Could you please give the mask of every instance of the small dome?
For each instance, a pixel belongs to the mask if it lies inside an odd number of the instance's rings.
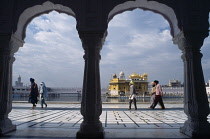
[[[119,74],[120,76],[124,76],[125,75],[123,71],[122,70]]]
[[[143,76],[146,77],[149,75],[146,73],[144,73]]]
[[[117,78],[117,75],[115,74],[114,73],[113,78]]]

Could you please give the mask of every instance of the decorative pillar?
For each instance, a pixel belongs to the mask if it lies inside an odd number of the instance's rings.
[[[200,51],[201,46],[202,47],[204,39],[208,36],[208,32],[181,32],[181,33],[177,35],[174,39],[174,43],[178,45],[180,50],[182,50],[183,56],[182,54],[182,59],[184,63],[184,111],[188,118],[185,122],[183,127],[180,128],[180,132],[185,134],[194,138],[210,138],[210,125],[208,121],[207,122],[207,117],[210,113],[209,104],[206,91],[204,77],[201,62],[202,55]]]
[[[79,32],[79,35],[81,39],[83,48],[84,48],[85,52],[84,58],[85,62],[84,74],[83,85],[82,97],[81,108],[81,113],[83,116],[83,121],[81,124],[80,129],[77,133],[77,138],[104,138],[104,132],[99,116],[100,116],[102,112],[101,91],[100,78],[100,74],[99,63],[101,58],[100,51],[102,47],[104,40],[104,33],[102,32]]]
[[[18,50],[19,46],[23,46],[23,42],[19,40],[17,40],[13,35],[12,37],[9,35],[0,35],[0,79],[0,134],[4,134],[11,131],[16,130],[16,125],[13,125],[11,120],[8,118],[8,114],[11,112],[12,108],[12,66],[15,59],[14,57],[14,53]]]

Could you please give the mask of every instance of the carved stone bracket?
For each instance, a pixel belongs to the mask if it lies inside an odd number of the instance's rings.
[[[19,50],[20,47],[23,47],[24,41],[18,39],[13,35],[12,34],[11,38],[9,46],[10,46],[11,50],[10,54],[12,62],[13,63],[15,61],[14,54],[15,53]]]
[[[193,54],[199,56],[201,58],[202,58],[202,54],[200,52],[200,48],[202,47],[204,40],[208,35],[208,32],[182,32],[184,31],[180,32],[177,36],[176,35],[173,39],[174,44],[177,44],[179,48],[182,52],[183,53],[182,58],[183,60],[187,60],[192,59]]]
[[[17,38],[13,35],[12,34],[10,42],[11,52],[13,54],[17,52],[20,47],[23,47],[24,41]]]
[[[7,46],[3,46],[2,43],[0,47],[1,51],[0,50],[1,55],[0,56],[5,57],[0,60],[2,60],[7,57],[10,58],[14,63],[14,59],[15,60],[13,56],[14,56],[14,52],[15,54],[19,49],[19,48],[23,46],[24,42],[24,41],[18,39],[13,35],[10,36],[12,37],[8,37],[8,42],[6,43],[9,43],[5,45]]]

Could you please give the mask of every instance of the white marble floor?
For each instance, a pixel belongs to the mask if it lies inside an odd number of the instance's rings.
[[[127,110],[128,104],[103,104],[103,111],[100,117],[100,119],[103,124],[104,129],[105,133],[105,138],[188,138],[188,137],[180,133],[179,129],[187,118],[183,111],[183,104],[166,104],[166,109],[164,110],[158,108],[154,110],[148,109],[148,104],[138,104],[138,110]],[[35,110],[30,110],[31,104],[23,103],[13,103],[13,109],[9,116],[13,123],[17,125],[17,130],[6,134],[1,138],[75,138],[78,130],[83,119],[80,113],[80,104],[48,104],[48,107],[42,109],[38,106]],[[208,119],[210,122],[210,115]]]

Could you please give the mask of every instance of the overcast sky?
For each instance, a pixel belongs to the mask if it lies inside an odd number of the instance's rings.
[[[124,71],[126,78],[134,72],[139,74],[148,73],[149,81],[150,82],[156,79],[160,81],[160,84],[168,84],[170,79],[175,79],[183,81],[183,63],[181,59],[181,52],[176,45],[173,44],[168,22],[161,16],[148,11],[138,10],[130,11],[116,16],[110,21],[106,41],[101,52],[102,58],[100,62],[101,78],[101,87],[106,88],[112,75],[116,73],[119,77],[119,72]],[[25,85],[29,84],[29,78],[35,78],[36,83],[45,82],[48,87],[82,87],[84,66],[84,62],[83,57],[84,53],[80,39],[76,30],[76,21],[73,17],[53,11],[53,12],[35,18],[28,26],[26,32],[25,44],[15,55],[16,60],[13,65],[13,83],[16,81],[19,75],[22,77],[22,81]],[[202,62],[206,83],[210,76],[210,36],[205,41],[204,45],[201,50],[203,54]]]

